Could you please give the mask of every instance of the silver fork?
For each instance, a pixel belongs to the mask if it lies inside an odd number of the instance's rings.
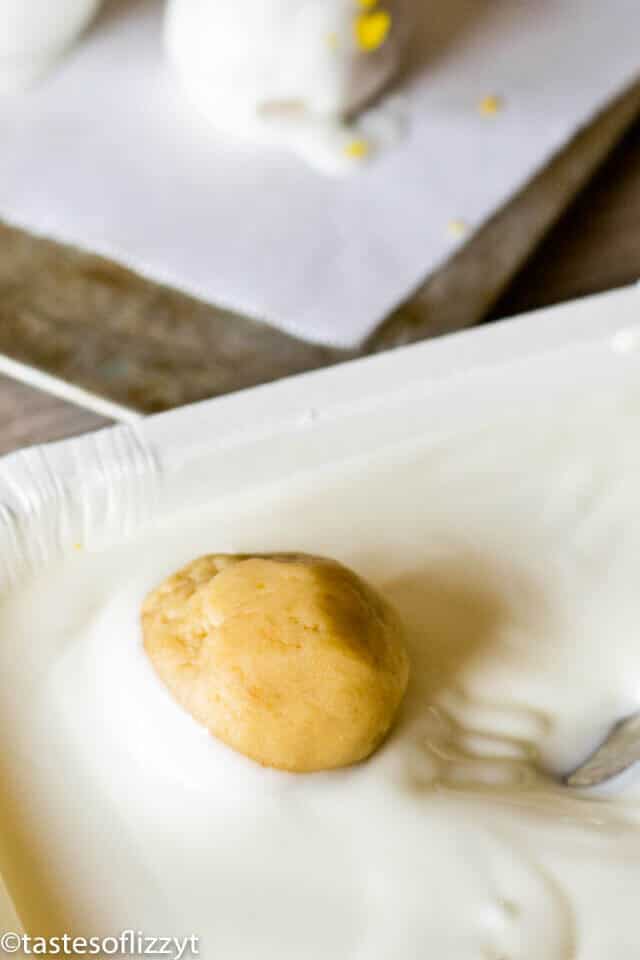
[[[564,778],[564,783],[569,786],[586,788],[600,785],[623,773],[640,761],[640,712],[622,720],[615,725],[606,739],[584,763]]]

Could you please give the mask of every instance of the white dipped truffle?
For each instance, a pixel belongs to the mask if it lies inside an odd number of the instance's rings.
[[[341,150],[352,159],[361,159],[366,150],[360,139],[355,139],[344,121],[382,92],[401,65],[415,0],[214,0],[169,0],[166,18],[166,42],[169,55],[192,101],[213,126],[223,131],[264,142],[282,142],[309,155],[316,146],[319,151]]]
[[[84,29],[101,5],[102,0],[0,0],[0,92],[11,92],[30,86],[42,78]]]

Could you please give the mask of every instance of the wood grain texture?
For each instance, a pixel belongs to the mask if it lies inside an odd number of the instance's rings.
[[[578,198],[549,235],[537,254],[530,260],[492,312],[490,319],[508,316],[635,282],[640,279],[640,123],[637,123],[600,171],[588,189]]]
[[[80,434],[107,425],[108,421],[88,411],[84,410],[20,383],[0,375],[0,455],[29,445],[61,439]]]
[[[299,341],[277,331],[267,325],[197,301],[185,295],[149,281],[110,261],[0,224],[0,352],[143,412],[158,411],[330,363],[336,352]]]

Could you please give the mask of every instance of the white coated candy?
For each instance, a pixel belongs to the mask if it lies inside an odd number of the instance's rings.
[[[410,25],[413,0],[215,0],[169,0],[166,22],[166,41],[170,57],[191,99],[208,121],[219,130],[262,142],[284,142],[314,162],[327,166],[326,154],[343,154],[349,161],[361,160],[370,147],[343,121],[383,91],[400,66]]]
[[[0,0],[0,93],[28,87],[41,78],[55,63],[86,26],[101,4],[101,0]]]

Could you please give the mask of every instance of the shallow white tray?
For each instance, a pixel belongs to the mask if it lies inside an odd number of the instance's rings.
[[[4,589],[49,567],[79,544],[90,552],[141,533],[147,526],[185,506],[193,507],[313,471],[320,486],[326,467],[356,460],[365,482],[368,460],[394,447],[405,448],[418,440],[431,443],[473,425],[482,424],[523,404],[548,408],[562,393],[579,385],[597,391],[640,371],[640,292],[634,287],[379,356],[291,379],[83,437],[11,454],[0,461],[0,577]],[[15,906],[0,882],[0,926],[14,928],[25,904],[15,895]]]

